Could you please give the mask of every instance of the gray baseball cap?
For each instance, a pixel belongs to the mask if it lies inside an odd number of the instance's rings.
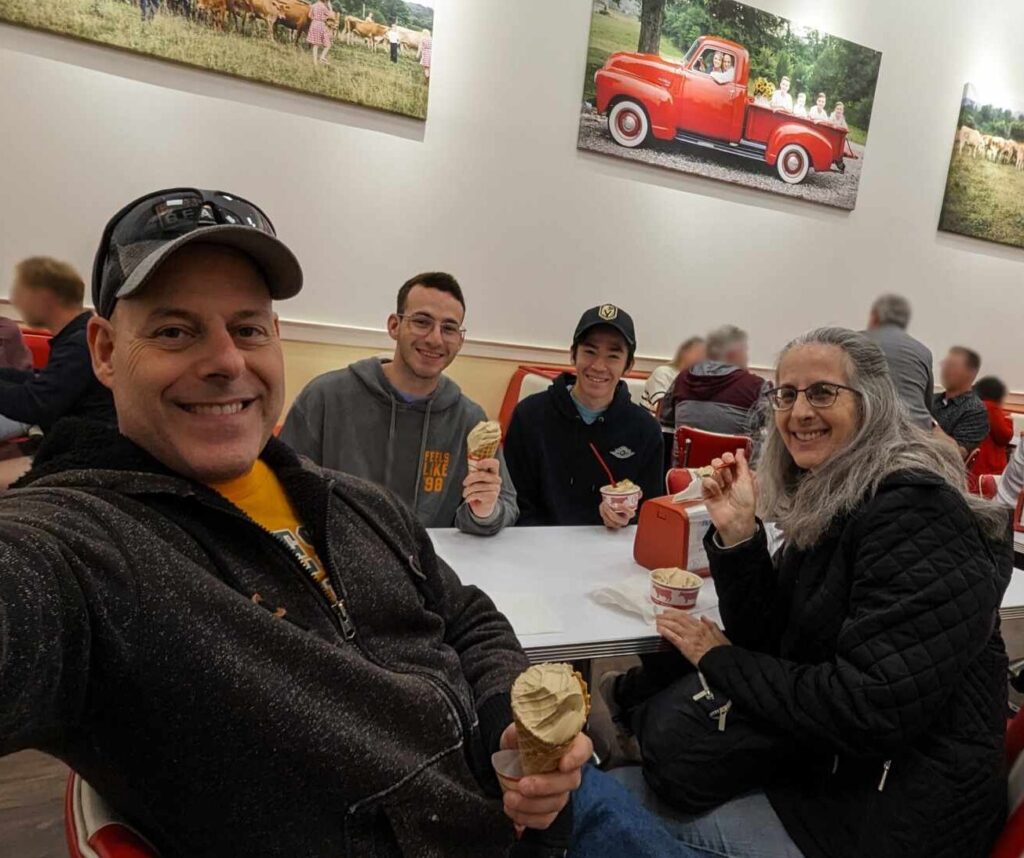
[[[225,192],[187,188],[175,188],[150,193],[128,204],[109,221],[104,231],[94,263],[92,281],[92,300],[99,316],[109,318],[118,300],[136,293],[168,257],[183,246],[195,242],[231,247],[245,254],[261,271],[274,301],[291,298],[302,289],[302,270],[292,251],[278,239],[272,223],[259,207],[236,195]]]

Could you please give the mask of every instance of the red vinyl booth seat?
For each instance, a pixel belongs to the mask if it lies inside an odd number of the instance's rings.
[[[158,854],[149,843],[114,812],[98,794],[81,778],[72,771],[67,783],[65,799],[65,830],[70,858],[159,858]]]
[[[47,364],[49,359],[51,334],[47,331],[37,329],[23,328],[22,333],[23,339],[32,356],[33,368],[38,370],[44,368]]]
[[[514,410],[523,397],[522,387],[525,378],[530,375],[536,375],[553,381],[564,372],[574,372],[574,368],[569,366],[519,365],[509,382],[500,409],[498,419],[502,429],[503,438],[506,433]],[[633,380],[642,380],[648,377],[647,373],[631,372],[626,374],[625,378]]]
[[[1007,764],[1009,768],[1008,783],[1008,820],[989,858],[1024,858],[1024,756],[1021,752],[1024,747],[1024,711],[1020,711],[1009,722],[1006,735],[1006,744]]]
[[[678,460],[675,464],[683,468],[696,468],[708,466],[716,458],[727,452],[735,453],[737,449],[743,449],[749,461],[752,450],[752,442],[749,437],[741,435],[731,435],[704,431],[688,426],[680,426],[676,431],[676,440]]]

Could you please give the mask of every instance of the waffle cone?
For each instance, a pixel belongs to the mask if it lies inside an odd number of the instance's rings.
[[[468,451],[468,458],[471,460],[481,460],[495,457],[501,442],[497,441],[491,444],[481,445]]]
[[[575,741],[576,735],[562,745],[550,745],[534,735],[516,716],[515,721],[521,762],[524,775],[548,773],[557,770],[559,762]],[[579,672],[575,672],[575,676],[579,682],[583,692],[585,707],[585,720],[590,711],[590,697],[587,684]]]

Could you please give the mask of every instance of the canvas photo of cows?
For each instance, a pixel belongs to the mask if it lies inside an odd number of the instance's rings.
[[[1016,101],[1009,95],[998,98],[987,97],[981,89],[969,83],[965,86],[951,157],[939,226],[943,230],[985,240],[1024,248],[1024,96]]]
[[[593,0],[578,148],[846,209],[855,207],[882,53],[734,0]]]
[[[285,88],[422,119],[426,119],[432,54],[433,0],[139,0],[0,0],[0,20],[74,37]]]

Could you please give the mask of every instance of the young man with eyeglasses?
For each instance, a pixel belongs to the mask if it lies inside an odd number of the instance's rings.
[[[388,319],[388,333],[397,344],[392,359],[369,358],[313,379],[294,401],[280,438],[321,466],[363,478],[390,489],[407,502],[425,527],[456,527],[467,533],[489,536],[516,522],[519,513],[515,491],[501,453],[469,466],[465,439],[472,428],[486,418],[483,409],[463,394],[458,385],[443,373],[456,358],[464,341],[465,300],[457,279],[444,272],[427,272],[411,278],[399,289],[396,310]]]

